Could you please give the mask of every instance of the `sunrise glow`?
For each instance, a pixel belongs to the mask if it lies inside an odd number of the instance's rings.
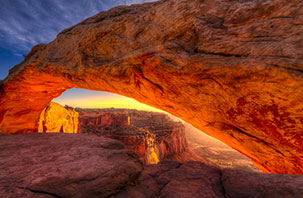
[[[141,103],[137,101],[134,99],[123,96],[116,94],[104,92],[86,90],[82,89],[72,89],[65,92],[59,97],[54,99],[53,101],[58,103],[62,105],[66,105],[74,107],[87,108],[122,108],[142,110],[148,111],[161,112],[165,112],[163,111]]]

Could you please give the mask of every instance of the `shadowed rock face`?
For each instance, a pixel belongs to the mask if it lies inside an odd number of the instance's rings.
[[[253,160],[255,164],[265,172],[303,174],[302,142],[303,120],[302,102],[303,90],[303,50],[302,27],[303,21],[303,2],[299,0],[287,1],[282,0],[248,1],[237,0],[233,1],[169,0],[128,7],[119,7],[98,14],[60,33],[54,41],[46,45],[35,46],[22,63],[14,67],[2,84],[0,90],[0,131],[7,133],[28,133],[37,131],[39,115],[49,102],[66,90],[74,87],[111,92],[131,97],[146,104],[159,108],[185,120],[206,133],[228,144]]]
[[[135,181],[142,171],[143,167],[141,162],[134,152],[126,150],[120,142],[110,139],[78,134],[23,134],[19,135],[0,135],[0,154],[1,158],[0,163],[0,197],[23,198],[41,198],[62,197],[85,198],[93,198],[106,197],[120,191],[120,189]]]

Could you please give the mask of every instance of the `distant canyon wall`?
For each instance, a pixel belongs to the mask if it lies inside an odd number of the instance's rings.
[[[77,109],[79,113],[80,133],[91,133],[120,140],[125,144],[127,149],[134,150],[145,164],[154,164],[166,159],[175,160],[181,162],[185,162],[193,160],[196,161],[202,161],[204,160],[189,149],[185,136],[185,130],[184,126],[181,122],[177,122],[173,120],[167,115],[163,113],[142,111],[121,109],[97,109],[93,110]]]

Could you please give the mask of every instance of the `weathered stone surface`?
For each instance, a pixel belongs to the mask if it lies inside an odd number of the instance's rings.
[[[185,135],[185,129],[183,124],[179,121],[172,120],[167,114],[156,112],[142,111],[127,109],[86,109],[76,108],[79,113],[80,131],[81,133],[94,134],[105,137],[116,139],[123,142],[126,146],[127,149],[135,151],[139,156],[142,161],[146,164],[155,164],[163,160],[175,160],[183,163],[190,161],[204,161],[204,159],[189,149]]]
[[[46,132],[54,132],[75,133],[79,133],[79,121],[78,119],[79,115],[76,111],[71,109],[67,109],[61,106],[61,105],[54,102],[51,102],[42,112],[40,116],[39,125],[38,131],[41,133]]]
[[[303,177],[300,175],[280,175],[253,173],[244,171],[229,169],[223,169],[222,172],[222,183],[224,187],[226,197],[237,198],[289,198],[301,198],[303,194]]]
[[[142,164],[134,152],[126,150],[120,142],[110,139],[78,134],[24,134],[20,135],[0,135],[0,197],[20,198],[51,197],[96,198],[105,197],[118,192],[122,188],[136,180],[142,169]]]
[[[171,161],[164,161],[156,165],[147,165],[138,180],[137,185],[133,186],[129,186],[112,197],[119,198],[130,198],[134,197],[139,198],[154,198],[158,197],[165,198],[186,198],[190,197],[197,198],[291,198],[301,198],[303,190],[303,176],[299,175],[279,175],[259,173],[255,173],[232,169],[225,169],[221,170],[217,168],[209,166],[199,162],[190,162],[183,164]]]
[[[125,197],[148,198],[146,197],[153,198],[157,197],[164,198],[189,198],[187,197],[196,198],[224,198],[224,192],[220,178],[220,170],[214,167],[211,167],[199,162],[190,162],[183,164],[172,161],[164,161],[156,165],[147,165],[139,178],[137,185],[128,187],[112,197],[119,198]]]
[[[46,45],[38,45],[27,55],[24,61],[12,69],[0,88],[0,130],[6,133],[24,133],[37,131],[39,115],[49,102],[66,90],[73,87],[112,92],[127,96],[149,105],[159,108],[185,120],[206,133],[228,144],[253,160],[255,164],[265,172],[303,174],[302,138],[303,124],[303,97],[303,53],[302,49],[303,13],[303,2],[299,0],[288,1],[282,0],[219,1],[181,0],[167,0],[128,7],[119,7],[98,14],[76,25],[61,32],[54,41]]]

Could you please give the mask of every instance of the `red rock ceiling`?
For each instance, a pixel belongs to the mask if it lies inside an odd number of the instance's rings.
[[[12,69],[0,87],[0,130],[5,133],[28,133],[37,131],[39,115],[49,102],[66,90],[72,87],[111,92],[134,98],[141,102],[168,112],[192,124],[206,133],[228,144],[253,160],[255,164],[265,172],[278,173],[303,174],[303,150],[301,146],[303,142],[303,74],[303,36],[303,2],[299,0],[287,1],[282,0],[248,1],[228,1],[168,0],[148,4],[114,8],[107,12],[102,12],[60,33],[54,41],[46,45],[38,45],[27,55],[24,61]]]

